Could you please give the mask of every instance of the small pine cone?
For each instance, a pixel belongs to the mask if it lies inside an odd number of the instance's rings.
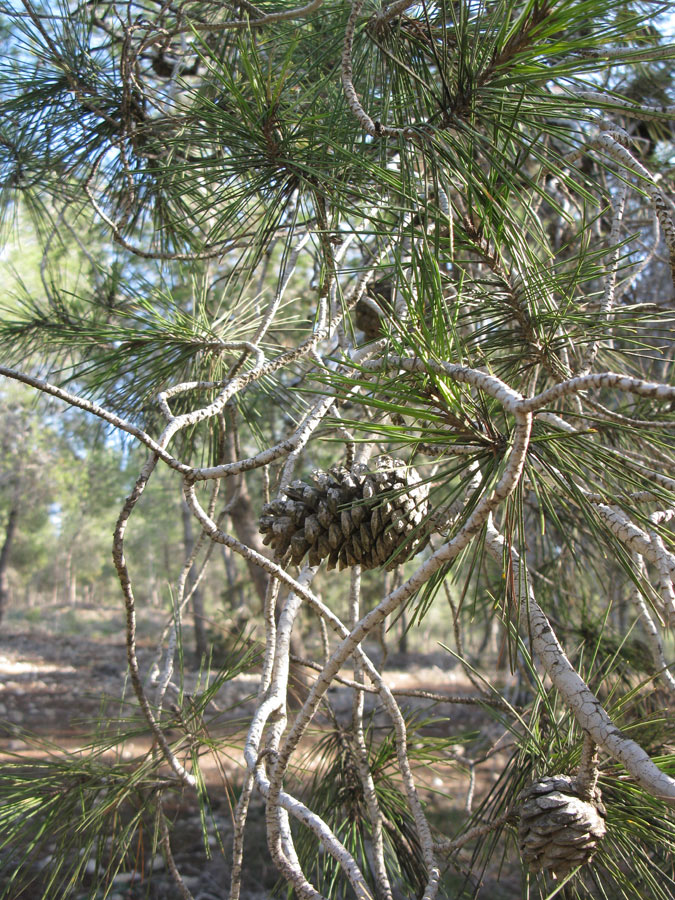
[[[365,301],[361,300],[355,305],[354,317],[356,326],[364,332],[365,337],[370,340],[381,338],[385,332],[385,323],[383,318],[370,306]]]
[[[430,535],[423,524],[430,511],[427,485],[423,484],[417,472],[398,459],[383,456],[375,458],[373,470],[362,465],[350,471],[340,466],[313,473],[314,487],[298,480],[292,482],[287,489],[287,499],[274,501],[265,505],[260,521],[260,532],[264,535],[263,542],[273,548],[277,556],[283,556],[290,550],[292,563],[299,564],[307,553],[309,565],[317,565],[326,558],[328,570],[359,564],[365,569],[373,569],[383,565],[390,569],[411,558],[426,546]]]
[[[573,869],[590,861],[606,831],[604,819],[606,814],[599,788],[595,788],[594,794],[590,800],[581,799],[577,791],[575,779],[564,775],[543,777],[523,791],[519,798],[520,823],[518,833],[519,850],[522,858],[532,871],[548,870],[555,876],[563,876]]]

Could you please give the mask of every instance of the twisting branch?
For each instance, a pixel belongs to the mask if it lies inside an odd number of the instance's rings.
[[[395,0],[381,10],[375,17],[373,21],[373,26],[376,31],[381,29],[398,16],[405,12],[409,8],[415,4],[416,0]]]
[[[319,10],[324,0],[311,0],[306,4],[297,8],[264,14],[257,10],[254,19],[236,19],[218,22],[202,22],[189,17],[183,12],[180,17],[188,23],[165,32],[165,37],[174,37],[184,33],[192,32],[214,34],[230,30],[256,28],[307,17]],[[243,8],[250,12],[257,9],[251,3],[238,3]]]
[[[493,820],[477,826],[467,831],[459,837],[454,839],[447,839],[436,842],[437,852],[450,855],[458,851],[467,844],[490,833],[491,832],[500,828],[514,819],[514,812],[510,810]]]
[[[98,417],[117,428],[135,437],[162,460],[173,467],[176,462],[166,450],[146,432],[96,404],[40,379],[20,371],[0,366],[0,375],[7,377],[33,387],[42,392],[62,400],[70,405],[81,409]],[[189,472],[191,467],[177,463],[175,467],[180,471]]]
[[[367,807],[372,830],[372,845],[377,893],[379,900],[392,900],[392,890],[387,873],[384,856],[383,829],[383,820],[368,759],[368,754],[363,727],[364,693],[358,689],[353,692],[352,705],[352,724],[351,733],[355,751],[357,769]],[[349,627],[354,628],[360,616],[361,567],[357,565],[352,568],[350,591],[350,612]],[[358,684],[363,683],[363,666],[358,654],[354,658],[354,681]]]
[[[419,689],[393,689],[392,694],[395,698],[405,697],[429,700],[435,703],[445,703],[449,704],[487,706],[507,711],[517,709],[498,697],[489,697],[482,693],[478,696],[445,694]],[[377,688],[336,674],[334,682],[357,691],[374,694],[379,693]],[[296,663],[318,672],[323,671],[323,664],[291,654],[291,660]],[[481,685],[481,690],[485,689]]]
[[[668,573],[671,579],[675,579],[675,555],[666,550],[664,545],[658,546],[651,541],[649,534],[633,523],[624,512],[616,507],[603,504],[598,504],[595,509],[614,534],[631,552],[636,553],[652,562]]]
[[[675,589],[667,556],[667,552],[662,538],[656,531],[648,530],[648,535],[657,552],[655,564],[658,572],[658,591],[662,604],[663,617],[671,628],[675,628]],[[654,514],[650,518],[655,519]]]
[[[610,251],[608,257],[608,268],[605,278],[605,284],[603,300],[599,313],[604,319],[608,317],[614,304],[619,257],[619,242],[624,213],[627,194],[627,184],[622,181],[615,201],[612,205],[613,209],[612,223],[608,240]],[[587,349],[584,360],[579,370],[579,374],[585,374],[591,371],[597,356],[600,344],[596,338]]]
[[[595,742],[588,733],[585,733],[582,748],[580,761],[577,773],[575,777],[575,783],[581,798],[588,801],[592,798],[596,787],[599,774],[598,763],[597,746]]]
[[[167,864],[171,875],[183,900],[194,900],[194,896],[187,886],[176,864],[171,847],[169,830],[163,810],[160,810],[159,820],[161,836],[161,844]]]
[[[620,761],[643,788],[675,807],[675,780],[658,768],[638,744],[621,733],[604,709],[599,701],[570,663],[541,607],[536,602],[528,574],[517,550],[507,544],[490,519],[486,528],[486,549],[500,565],[506,560],[515,574],[521,620],[527,624],[533,652],[544,668],[579,724],[601,748]]]
[[[352,58],[354,37],[357,21],[363,7],[365,0],[353,0],[352,7],[345,33],[342,56],[342,82],[345,95],[349,106],[352,112],[366,132],[373,137],[398,136],[410,139],[423,133],[421,130],[410,127],[390,127],[372,119],[362,106],[353,83],[353,65]]]
[[[194,789],[197,784],[195,777],[185,769],[170,746],[151,708],[143,687],[136,650],[136,607],[134,594],[124,554],[124,537],[128,521],[156,466],[159,457],[151,455],[146,463],[122,509],[117,521],[113,537],[113,559],[121,586],[126,608],[126,637],[127,657],[131,682],[138,702],[150,729],[168,764],[180,780]]]
[[[593,140],[591,145],[605,151],[626,169],[639,175],[644,180],[646,189],[650,196],[669,251],[671,272],[674,285],[675,283],[675,225],[668,202],[653,176],[642,163],[637,160],[626,147],[622,146],[616,138],[607,132],[602,132]]]
[[[675,667],[675,663],[669,667],[665,659],[663,645],[658,629],[651,615],[639,584],[634,584],[633,589],[633,597],[643,629],[652,657],[653,663],[657,676],[670,696],[675,700],[675,678],[670,669]],[[637,574],[641,576],[645,575],[644,559],[636,553],[632,555]]]

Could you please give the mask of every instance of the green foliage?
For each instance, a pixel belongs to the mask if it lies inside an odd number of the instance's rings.
[[[675,873],[672,868],[673,835],[671,810],[663,801],[642,791],[622,773],[621,767],[608,760],[600,764],[598,781],[607,815],[607,837],[601,844],[591,866],[585,867],[565,885],[564,895],[572,898],[613,897],[664,900],[672,894]],[[499,718],[516,739],[516,749],[502,770],[497,781],[462,829],[467,831],[476,823],[494,820],[513,810],[518,794],[537,777],[573,772],[579,764],[582,740],[572,715],[538,676],[535,669],[527,665],[533,697],[525,719]],[[663,696],[650,680],[639,682],[640,667],[628,641],[612,648],[606,624],[592,629],[577,662],[579,670],[589,685],[600,691],[607,708],[614,720],[627,734],[645,748],[666,772],[675,772],[675,732],[672,719],[663,707]],[[516,834],[511,826],[516,817],[474,846],[472,868],[486,865],[499,851],[508,853]],[[528,876],[530,896],[547,898],[558,884],[543,875],[532,875]],[[626,683],[629,667],[635,681],[630,687]],[[518,641],[519,652],[523,654],[526,648]]]
[[[148,741],[147,724],[140,715],[123,716],[118,702],[111,698],[101,706],[101,715],[90,741],[73,753],[28,734],[22,734],[35,757],[9,751],[0,776],[0,896],[3,900],[39,894],[46,899],[80,896],[84,887],[88,898],[107,896],[114,888],[114,877],[127,871],[142,885],[149,884],[161,851],[164,831],[172,826],[169,810],[180,804],[180,788]],[[233,715],[236,709],[221,709],[216,717],[206,713],[223,685],[256,664],[260,655],[242,640],[233,643],[215,671],[204,672],[193,693],[178,696],[165,726],[181,734],[172,740],[175,752],[189,752],[199,785],[198,798],[205,857],[209,856],[207,829],[215,826],[199,763],[205,754],[238,748],[240,723]],[[150,749],[139,754],[135,748],[146,743]]]
[[[161,814],[156,802],[165,786],[157,775],[151,756],[139,765],[118,764],[110,765],[90,754],[78,756],[31,762],[19,759],[4,765],[0,783],[2,806],[0,814],[5,839],[0,850],[0,871],[2,875],[2,897],[21,897],[33,884],[45,898],[71,896],[85,878],[89,861],[94,860],[92,897],[99,886],[107,890],[112,878],[123,868],[139,869],[139,877],[148,877],[149,872],[143,871],[142,848],[138,838],[145,828],[151,835],[157,830],[152,818]],[[41,873],[29,864],[48,848],[51,861],[46,871]]]
[[[495,490],[507,467],[516,431],[513,418],[489,392],[457,380],[452,366],[467,366],[501,379],[520,396],[538,394],[592,368],[672,383],[672,311],[666,257],[650,205],[657,191],[673,192],[673,46],[659,32],[658,17],[669,5],[625,0],[469,0],[414,3],[392,15],[373,1],[356,16],[351,62],[354,91],[375,130],[366,134],[340,81],[350,3],[327,0],[311,15],[260,23],[257,18],[291,9],[287,2],[156,5],[71,3],[3,8],[0,40],[12,53],[0,76],[0,203],[14,275],[1,300],[0,362],[43,373],[158,436],[166,421],[156,395],[182,382],[192,386],[169,400],[173,414],[211,403],[231,376],[251,373],[254,358],[237,342],[258,340],[269,364],[264,377],[242,389],[223,415],[200,422],[171,443],[171,452],[191,465],[215,465],[283,444],[319,396],[333,394],[337,403],[297,458],[297,475],[335,463],[363,444],[404,457],[429,481],[435,512],[462,502],[441,531],[450,540]],[[657,673],[626,592],[635,591],[659,611],[653,588],[599,508],[610,505],[675,550],[669,519],[653,521],[651,503],[673,508],[673,411],[664,404],[603,387],[571,397],[556,395],[535,422],[520,485],[494,513],[498,527],[532,573],[534,589],[573,660],[625,729],[672,771],[672,728],[658,712]],[[105,594],[113,587],[106,535],[143,462],[126,444],[48,409],[37,428],[24,402],[2,390],[5,424],[0,445],[0,513],[6,517],[17,496],[23,511],[11,559],[15,584],[49,591],[53,560]],[[463,661],[476,670],[499,615],[502,660],[520,671],[521,710],[510,728],[517,749],[492,791],[461,830],[508,811],[531,775],[568,771],[578,763],[581,741],[571,716],[542,682],[518,629],[523,627],[511,562],[488,563],[482,533],[412,595],[403,614],[422,628],[443,583],[451,581],[452,623],[470,634]],[[107,770],[93,757],[37,764],[29,779],[18,762],[5,777],[7,827],[30,854],[54,831],[58,864],[46,888],[56,896],[77,884],[85,857],[99,857],[104,881],[123,863],[149,803],[159,813],[154,758]],[[613,838],[591,869],[563,887],[564,896],[666,897],[673,887],[666,809],[605,760],[600,774]],[[184,564],[179,483],[170,470],[159,468],[134,514],[135,537],[126,547],[138,597],[159,597]],[[332,725],[316,742],[320,757],[307,800],[371,875],[371,830],[350,735]],[[421,852],[394,768],[394,747],[371,728],[367,734],[369,761],[385,822],[386,860],[400,889],[419,893],[426,879]],[[279,482],[285,460],[279,451],[270,464],[212,499],[225,518],[244,485],[256,513]],[[326,897],[343,897],[345,888],[337,865],[304,829],[297,836],[303,864]],[[202,725],[211,684],[178,723],[185,733],[217,747]],[[629,171],[591,141],[614,134],[639,166]],[[497,859],[502,834],[499,829],[476,843],[473,871]],[[346,604],[342,582],[320,572],[314,585],[341,612]],[[371,283],[363,303],[376,322],[368,333],[350,295],[367,272]],[[245,564],[229,560],[227,589],[233,597],[244,580]],[[348,356],[377,338],[387,342],[375,362]],[[222,577],[206,577],[209,615],[222,600]],[[364,579],[367,607],[379,602],[382,584]],[[416,763],[443,753],[421,738]],[[629,185],[622,227],[615,228],[623,184]],[[102,849],[111,834],[115,853],[103,861]],[[61,776],[72,789],[62,795],[52,787]],[[543,879],[531,890],[552,894]],[[122,830],[111,824],[124,807]]]
[[[333,727],[317,736],[307,761],[320,759],[306,788],[307,798],[313,808],[331,828],[374,885],[372,846],[373,834],[359,768],[359,752],[352,733],[331,715]],[[372,721],[365,733],[367,757],[377,799],[383,818],[384,855],[393,885],[412,894],[419,894],[426,882],[426,867],[414,823],[397,770],[396,745],[390,732],[377,734],[379,730]],[[413,771],[433,771],[434,765],[445,761],[448,748],[461,742],[466,736],[433,737],[434,730],[447,725],[447,720],[422,715],[408,714],[406,728],[410,745],[409,757]],[[324,896],[343,897],[345,889],[337,862],[321,853],[315,836],[303,831],[298,834],[298,852],[303,866]]]

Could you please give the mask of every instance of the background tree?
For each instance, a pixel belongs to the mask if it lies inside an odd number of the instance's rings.
[[[173,861],[163,794],[178,783],[201,794],[198,747],[211,745],[202,727],[214,686],[184,698],[173,677],[182,612],[199,584],[195,565],[220,545],[237,554],[264,602],[265,644],[258,706],[245,743],[246,772],[236,811],[230,897],[239,896],[247,806],[254,788],[265,797],[269,853],[299,897],[433,895],[463,846],[476,841],[470,867],[476,873],[502,840],[536,872],[569,877],[568,895],[669,896],[673,887],[671,809],[675,801],[672,719],[662,713],[675,691],[667,632],[675,620],[672,449],[673,409],[671,315],[675,261],[672,185],[672,48],[657,26],[666,6],[613,0],[367,4],[315,0],[295,9],[289,3],[141,5],[108,3],[42,7],[25,0],[2,14],[15,54],[3,77],[2,159],[6,213],[32,216],[42,241],[42,293],[24,299],[0,324],[7,362],[1,373],[85,410],[144,444],[149,454],[117,518],[112,552],[126,607],[129,676],[158,753],[134,770],[181,897],[191,896]],[[415,788],[414,765],[448,753],[449,741],[430,750],[424,724],[407,717],[368,652],[387,619],[404,613],[417,626],[442,591],[452,607],[456,652],[515,745],[495,788],[452,836],[433,831]],[[184,528],[185,556],[161,653],[145,685],[136,655],[134,525],[145,487],[167,476],[176,484],[171,513],[180,528],[179,489],[202,534],[193,544]],[[465,650],[464,629],[476,615],[498,625],[502,659],[521,674],[516,708]],[[303,800],[288,773],[321,709],[320,776]],[[75,241],[86,264],[77,291],[67,288],[53,249]],[[349,663],[354,700],[348,726],[335,715],[326,693]],[[315,678],[291,716],[287,702],[292,646]],[[103,807],[100,772],[91,769],[87,802],[104,817],[129,780],[109,780]],[[371,689],[392,724],[386,736],[364,724],[364,694]],[[301,608],[322,624],[309,649],[297,647]],[[9,811],[19,845],[30,829]],[[250,527],[259,514],[267,553]],[[551,890],[544,874],[532,876],[543,897]]]

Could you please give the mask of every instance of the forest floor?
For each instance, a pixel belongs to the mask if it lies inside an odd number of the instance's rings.
[[[151,742],[146,729],[127,726],[139,718],[126,673],[126,653],[118,609],[97,607],[92,609],[55,607],[35,616],[11,615],[0,635],[0,764],[48,761],[53,764],[88,758],[96,746],[97,759],[112,766],[130,765],[151,757]],[[213,900],[228,897],[232,825],[232,809],[242,778],[242,748],[247,719],[253,711],[258,678],[254,669],[224,683],[217,695],[218,715],[209,722],[209,732],[224,749],[216,754],[205,752],[200,762],[210,809],[204,817],[196,799],[187,792],[168,800],[165,811],[172,821],[171,843],[176,864],[195,900]],[[455,834],[466,817],[469,758],[498,745],[489,763],[474,767],[473,809],[494,784],[510,752],[508,733],[481,705],[448,705],[405,697],[406,713],[429,720],[415,737],[444,743],[446,762],[416,769],[419,792],[432,823],[448,836]],[[124,864],[109,876],[107,887],[96,892],[94,886],[98,873],[95,847],[78,851],[90,857],[82,861],[80,885],[69,897],[117,900],[172,900],[181,896],[146,825],[146,833],[128,853]],[[389,657],[385,668],[387,684],[399,690],[416,689],[458,695],[476,695],[476,690],[447,651]],[[501,856],[483,872],[480,880],[465,877],[471,851],[458,853],[445,878],[448,896],[476,897],[480,900],[516,900],[523,895],[518,867],[501,867]],[[267,900],[278,879],[266,846],[263,805],[254,797],[247,827],[242,900]],[[23,888],[2,888],[8,869],[0,873],[0,899],[44,900],[46,876],[57,857],[54,841],[44,840],[33,849],[21,866],[24,875],[30,870],[37,880]],[[142,671],[147,671],[154,655],[157,611],[148,610],[140,629],[139,655]],[[329,693],[336,719],[347,726],[351,712],[351,689],[338,687]],[[185,688],[190,691],[204,676],[185,654]],[[365,709],[374,729],[390,728],[370,696]],[[310,780],[318,760],[307,741],[308,760],[296,774],[300,781]],[[12,792],[4,782],[0,804],[11,804]],[[12,858],[12,849],[0,850],[0,867]]]

